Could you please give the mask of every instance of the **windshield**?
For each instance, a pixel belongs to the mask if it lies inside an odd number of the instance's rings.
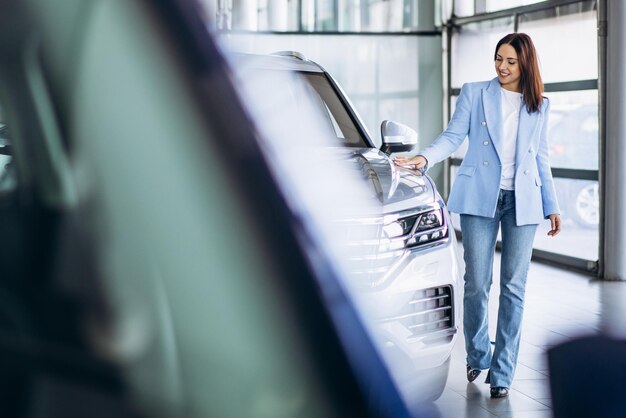
[[[301,72],[300,74],[304,77],[308,84],[312,89],[311,95],[315,102],[320,106],[323,115],[327,116],[326,121],[332,129],[335,134],[337,139],[340,144],[348,147],[369,147],[369,146],[344,105],[337,92],[323,73]]]

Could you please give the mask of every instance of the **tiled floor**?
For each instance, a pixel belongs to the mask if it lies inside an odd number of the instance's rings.
[[[488,417],[511,418],[547,418],[552,416],[547,362],[544,356],[547,348],[557,343],[578,335],[596,332],[606,325],[606,320],[610,313],[606,306],[611,305],[611,298],[620,301],[625,299],[613,297],[617,293],[623,295],[626,291],[626,283],[611,283],[595,281],[588,277],[532,262],[528,279],[521,345],[518,366],[509,397],[504,399],[490,399],[488,385],[484,383],[485,372],[473,383],[468,383],[465,376],[465,354],[462,329],[453,353],[447,386],[441,398],[434,403],[433,408],[426,416],[445,418],[477,418]],[[494,335],[499,289],[499,254],[494,264],[494,281],[490,297],[490,335]],[[626,318],[622,311],[615,314]],[[612,305],[621,306],[619,301]]]

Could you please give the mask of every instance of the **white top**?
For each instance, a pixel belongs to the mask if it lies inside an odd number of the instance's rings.
[[[503,130],[501,163],[502,163],[501,189],[510,190],[514,190],[515,162],[517,136],[519,121],[519,116],[522,103],[522,94],[501,88],[501,105],[503,126]]]

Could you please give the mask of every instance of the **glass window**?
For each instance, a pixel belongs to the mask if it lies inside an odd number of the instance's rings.
[[[336,135],[339,142],[347,146],[366,147],[367,143],[362,137],[360,133],[334,89],[323,74],[319,73],[302,73],[317,95],[321,103],[323,112],[328,118],[329,126]]]
[[[576,91],[545,93],[550,100],[551,104],[549,123],[548,139],[550,154],[550,160],[552,167],[594,170],[598,170],[598,154],[599,142],[598,129],[599,125],[598,112],[598,90],[588,90],[586,91]]]
[[[363,10],[361,6],[361,2],[357,0],[339,0],[339,30],[344,31],[361,31],[363,27],[361,16]]]
[[[350,99],[354,106],[358,111],[362,121],[366,124],[372,140],[379,145],[380,143],[378,136],[379,127],[374,126],[374,122],[384,120],[380,117],[379,106],[379,102],[375,96],[366,97],[364,98],[354,97],[354,95],[350,95]]]
[[[302,9],[301,12],[302,26],[302,30],[307,32],[311,32],[315,31],[315,0],[301,0],[301,5]]]
[[[298,2],[286,0],[242,0],[238,1],[218,0],[216,13],[218,29],[226,29],[272,31],[294,31],[299,29],[299,7]]]
[[[596,10],[574,13],[564,13],[572,9],[557,8],[550,11],[537,12],[529,14],[520,15],[519,26],[519,32],[524,32],[531,36],[536,47],[541,65],[542,78],[544,83],[592,79],[598,78],[597,31],[597,25]]]
[[[296,1],[282,0],[258,0],[258,30],[279,31],[297,30],[299,25],[298,18],[298,5]]]
[[[328,106],[324,104],[325,110],[329,117],[330,118],[333,129],[337,138],[341,140],[345,140],[345,136],[339,125]]]
[[[218,0],[217,15],[217,27],[221,29],[253,30],[258,30],[259,25],[258,24],[258,5],[256,0],[239,1],[234,8],[232,3],[226,0]]]
[[[316,5],[315,28],[318,31],[334,31],[338,30],[335,9],[336,1],[330,0],[316,0],[315,5]]]
[[[386,31],[403,30],[403,0],[375,0],[369,2],[369,10],[367,24],[367,30],[372,31]]]
[[[455,16],[464,17],[471,16],[475,14],[475,0],[457,0],[453,2],[453,8]]]
[[[598,182],[581,180],[555,178],[554,182],[561,211],[562,225],[562,230],[557,239],[546,236],[549,229],[549,222],[544,222],[539,226],[534,243],[534,248],[589,260],[597,260],[599,252],[599,235],[598,231],[599,217],[599,199]],[[583,245],[571,245],[572,242],[586,243]]]
[[[433,30],[435,26],[435,7],[433,2],[412,0],[244,0],[216,0],[216,18],[218,29],[242,29],[256,31],[297,31],[301,30],[306,32],[341,31],[358,32],[362,31],[373,32],[390,32],[412,30]],[[206,3],[210,0],[200,0]]]
[[[496,44],[503,36],[514,31],[514,21],[512,16],[507,18],[464,25],[458,31],[453,34],[451,58],[452,62],[451,69],[452,78],[451,87],[460,88],[463,83],[476,81],[489,80],[495,77],[494,60],[494,52]]]
[[[486,11],[490,12],[508,9],[521,6],[537,3],[543,0],[486,0]]]
[[[421,2],[417,0],[336,0],[338,4],[339,19],[339,31],[357,31],[380,32],[415,30],[419,29],[428,30],[433,29],[434,23],[434,5],[430,2]],[[423,14],[425,18],[420,18],[419,14]]]

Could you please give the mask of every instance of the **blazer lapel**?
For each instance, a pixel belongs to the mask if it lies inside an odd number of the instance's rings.
[[[483,109],[488,130],[499,158],[502,160],[501,156],[502,150],[502,138],[503,134],[502,127],[501,107],[500,86],[497,78],[493,78],[486,89],[482,91]]]

